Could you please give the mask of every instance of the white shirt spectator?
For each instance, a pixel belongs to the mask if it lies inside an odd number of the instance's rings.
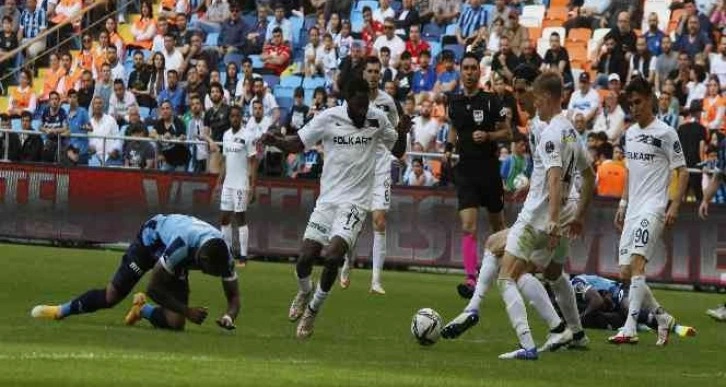
[[[580,113],[587,117],[588,115],[597,110],[600,104],[600,98],[598,94],[594,89],[590,88],[586,94],[582,94],[582,90],[575,91],[572,95],[567,108],[569,118],[572,119],[576,114]]]
[[[421,116],[417,116],[413,120],[412,132],[413,130],[414,143],[420,144],[423,148],[423,152],[436,152],[436,145],[435,141],[440,128],[440,124],[437,119],[431,118],[425,118]]]
[[[212,108],[213,106],[210,95],[208,93],[205,97],[204,102],[204,108],[207,110]],[[230,105],[231,100],[229,99],[231,98],[230,94],[228,90],[224,89],[224,93],[223,97],[224,101],[225,104]]]
[[[98,121],[93,116],[90,118],[90,122],[92,129],[91,134],[99,136],[120,136],[119,128],[115,119],[111,116],[104,113]],[[105,153],[104,150],[104,139],[100,138],[91,138],[89,141],[89,147],[94,147],[101,160],[106,160],[109,154],[114,150],[121,152],[123,144],[122,140],[105,140]]]
[[[328,80],[332,81],[334,72],[338,67],[338,57],[336,49],[333,46],[329,51],[322,47],[321,46],[321,50],[316,54],[316,66],[323,69],[325,76]]]
[[[412,168],[410,168],[408,172],[404,178],[404,184],[408,186],[422,186],[429,187],[433,186],[436,182],[436,180],[430,171],[424,169],[422,174],[420,176],[416,176]]]
[[[688,95],[685,107],[688,108],[691,106],[691,101],[699,99],[704,99],[707,91],[706,81],[699,83],[692,81],[687,84]]]
[[[120,117],[127,121],[128,121],[128,109],[133,106],[138,106],[135,96],[130,91],[126,90],[122,100],[119,100],[115,92],[111,94],[109,101],[109,107],[108,114],[114,118]]]
[[[378,53],[382,47],[388,47],[391,52],[391,65],[397,66],[398,61],[400,56],[405,50],[405,42],[401,38],[396,35],[390,40],[384,35],[377,37],[374,43],[373,47]]]
[[[585,0],[581,8],[584,9],[588,9],[592,10],[594,14],[599,15],[604,14],[607,9],[610,8],[611,0]]]
[[[274,96],[270,92],[266,91],[264,96],[262,99],[263,108],[265,117],[271,117],[275,109],[277,109],[278,105]],[[259,98],[255,95],[250,102],[249,107],[249,114],[252,118],[252,108],[254,101]]]
[[[283,37],[283,41],[288,42],[292,42],[292,29],[291,22],[287,18],[283,18],[283,20],[278,23],[276,19],[269,23],[266,33],[265,40],[266,42],[271,40],[272,36],[272,31],[277,27],[281,27]]]
[[[175,48],[173,52],[169,53],[165,50],[161,50],[162,54],[165,59],[165,71],[174,70],[179,71],[183,64],[184,60],[183,56],[179,50]],[[162,46],[163,48],[163,41]]]
[[[592,132],[604,132],[607,134],[609,141],[613,142],[619,140],[624,128],[625,114],[619,103],[612,113],[606,113],[604,108],[596,117]]]
[[[726,56],[722,55],[715,55],[711,61],[710,69],[711,74],[717,75],[722,89],[726,86]]]
[[[188,123],[187,130],[187,139],[192,140],[199,141],[199,137],[203,135],[204,131],[203,112],[199,117],[195,117],[192,115]],[[208,159],[208,144],[196,144],[196,160],[200,161]]]
[[[117,65],[111,68],[111,82],[117,79],[121,79],[127,85],[127,80],[124,66],[119,59]],[[100,76],[97,71],[95,65],[93,68],[93,73],[94,79],[99,80]]]
[[[372,12],[372,16],[373,20],[383,23],[385,19],[389,17],[394,18],[395,18],[395,12],[393,8],[389,6],[386,10],[382,10],[380,7]]]

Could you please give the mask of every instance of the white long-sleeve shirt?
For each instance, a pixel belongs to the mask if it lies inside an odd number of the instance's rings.
[[[92,130],[90,134],[97,136],[120,136],[119,128],[115,119],[111,116],[107,114],[103,114],[99,120],[92,116],[90,119]],[[114,139],[109,140],[105,140],[105,153],[104,150],[104,138],[91,138],[89,141],[89,147],[94,147],[97,155],[99,155],[102,160],[106,160],[109,154],[114,150],[122,151],[123,141]]]

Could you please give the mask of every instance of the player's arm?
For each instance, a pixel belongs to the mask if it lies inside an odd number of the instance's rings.
[[[300,137],[296,134],[294,135],[284,136],[280,134],[274,134],[267,132],[260,138],[261,143],[268,146],[273,146],[278,148],[288,153],[299,153],[305,150],[305,146]]]
[[[236,328],[234,322],[239,314],[240,306],[240,295],[238,281],[236,276],[232,279],[223,279],[222,284],[226,300],[227,300],[227,309],[225,314],[216,321],[219,326],[226,329],[231,330]]]
[[[598,291],[593,288],[589,288],[585,293],[583,297],[587,304],[585,310],[581,313],[580,317],[581,319],[588,315],[592,313],[600,310],[605,303],[603,298]]]
[[[498,142],[508,142],[512,140],[513,134],[508,119],[507,121],[506,107],[495,101],[491,101],[491,112],[494,113],[495,127],[494,131],[486,134],[486,140]]]
[[[256,187],[257,177],[258,162],[257,158],[255,154],[248,158],[248,187],[253,195]]]
[[[300,153],[304,151],[306,146],[311,147],[323,139],[325,128],[333,123],[328,123],[328,115],[327,111],[323,111],[315,116],[311,121],[302,128],[296,134],[285,136],[268,132],[264,133],[260,139],[261,143],[265,145],[277,147],[285,152],[292,153]]]
[[[226,173],[226,158],[223,153],[220,163],[220,168],[218,176],[217,184],[220,188],[224,184]]]
[[[675,170],[678,175],[676,200],[672,201],[667,211],[665,221],[667,226],[672,225],[676,220],[680,206],[685,196],[688,187],[689,173],[686,166],[685,159],[680,141],[674,129],[668,133],[673,146],[666,149],[666,152],[671,170]]]
[[[152,271],[151,279],[148,286],[147,294],[151,299],[164,308],[180,314],[196,324],[201,324],[207,316],[206,308],[193,307],[189,308],[186,304],[175,298],[173,294],[168,290],[176,279],[172,274],[170,274],[160,261],[155,266]]]

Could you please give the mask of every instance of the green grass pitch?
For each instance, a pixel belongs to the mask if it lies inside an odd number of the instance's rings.
[[[432,307],[449,320],[465,305],[454,291],[460,276],[396,272],[383,273],[388,296],[368,295],[369,271],[353,271],[351,288],[343,291],[337,285],[319,317],[314,336],[306,343],[294,339],[294,325],[286,320],[288,304],[296,288],[292,265],[253,262],[240,272],[243,306],[236,333],[223,332],[212,322],[223,312],[224,300],[219,280],[196,273],[190,279],[192,304],[208,306],[211,314],[203,326],[189,326],[185,332],[154,331],[145,320],[135,327],[124,327],[122,320],[132,300],[127,299],[115,309],[55,322],[32,320],[28,314],[34,304],[63,302],[91,287],[103,286],[117,267],[121,253],[114,252],[6,245],[0,245],[0,307],[0,386],[224,386],[632,386],[726,386],[726,325],[710,321],[703,311],[725,300],[723,295],[655,290],[656,296],[682,321],[697,327],[699,335],[694,338],[675,338],[667,348],[656,348],[654,333],[643,333],[638,346],[616,347],[604,342],[609,332],[589,331],[592,342],[590,350],[542,354],[538,362],[500,361],[496,355],[515,349],[515,336],[505,315],[499,295],[492,291],[484,303],[481,323],[457,341],[442,341],[431,347],[419,347],[410,336],[409,327],[411,317],[419,307]],[[536,338],[541,345],[546,332],[533,311],[529,312]]]

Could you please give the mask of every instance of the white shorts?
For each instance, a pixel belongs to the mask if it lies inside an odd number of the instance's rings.
[[[338,206],[330,204],[315,205],[316,206],[309,219],[303,238],[327,245],[332,237],[337,236],[343,239],[347,244],[349,249],[354,246],[361,231],[366,217],[367,211],[353,204],[347,204]]]
[[[240,213],[246,211],[248,202],[248,194],[247,189],[243,189],[223,187],[221,193],[221,202],[220,207],[221,211]]]
[[[651,259],[658,248],[662,235],[664,227],[664,216],[650,213],[642,213],[633,215],[625,219],[623,230],[620,240],[619,249],[619,266],[630,265],[634,254],[641,255],[647,260]]]
[[[508,233],[505,249],[506,252],[516,257],[532,263],[541,268],[545,268],[552,262],[564,264],[568,255],[569,241],[565,236],[561,237],[558,246],[553,250],[549,250],[547,246],[549,240],[549,236],[545,231],[538,230],[522,221],[517,220]]]
[[[376,174],[374,180],[374,184],[372,204],[372,211],[388,211],[390,207],[391,197],[391,176],[390,171],[384,174]]]

